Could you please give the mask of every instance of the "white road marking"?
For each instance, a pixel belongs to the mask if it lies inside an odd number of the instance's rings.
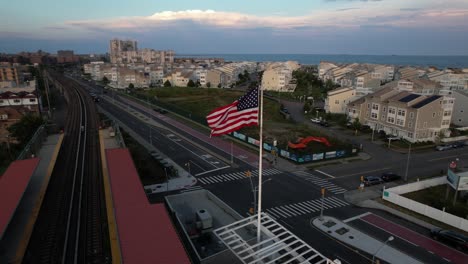
[[[345,223],[346,223],[359,219],[363,217],[372,214],[369,212],[368,212],[361,214],[344,220],[342,221]]]
[[[335,178],[336,177],[329,174],[319,170],[314,170],[322,174],[331,178]]]

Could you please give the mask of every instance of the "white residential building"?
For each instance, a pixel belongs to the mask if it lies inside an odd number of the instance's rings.
[[[268,65],[263,73],[262,80],[262,88],[265,90],[269,90],[283,92],[294,92],[297,85],[296,80],[293,78],[292,73],[299,68],[299,64],[295,62],[286,62],[284,63],[273,63]]]
[[[451,95],[455,100],[452,117],[452,123],[455,125],[464,127],[468,127],[468,91],[453,91]]]
[[[325,103],[324,108],[327,113],[338,113],[342,114],[346,113],[346,109],[348,104],[352,101],[356,99],[356,90],[350,87],[346,87],[348,88],[340,88],[327,92],[327,96],[325,100]]]

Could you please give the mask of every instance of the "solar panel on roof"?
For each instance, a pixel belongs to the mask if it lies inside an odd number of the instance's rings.
[[[412,107],[418,109],[416,108],[420,108],[440,98],[441,98],[441,96],[435,95],[434,95],[430,97],[425,99],[418,103],[412,106]]]
[[[411,101],[421,96],[422,95],[415,94],[412,94],[408,95],[400,99],[399,101],[402,102],[406,103]]]

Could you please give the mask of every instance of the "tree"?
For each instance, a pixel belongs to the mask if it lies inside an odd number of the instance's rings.
[[[110,82],[106,76],[105,75],[102,79],[102,83],[105,85],[109,84],[109,82]]]
[[[352,123],[352,127],[355,131],[355,135],[357,135],[358,131],[362,126],[362,125],[359,120],[359,118],[356,118]]]
[[[168,80],[167,79],[164,83],[164,87],[171,87],[172,86],[170,81]]]
[[[39,126],[42,125],[43,121],[41,117],[37,115],[33,114],[27,114],[22,117],[20,121],[12,125],[7,129],[11,134],[11,136],[15,138],[20,142],[23,144],[27,143],[32,135],[34,134]]]
[[[195,82],[194,84],[193,80],[190,79],[187,84],[187,87],[195,87]]]
[[[207,82],[206,85],[206,87],[210,88],[211,87],[211,83],[209,82]]]
[[[220,88],[222,88],[222,86],[220,82],[217,87]]]
[[[128,87],[130,89],[134,89],[134,84],[132,83],[130,83]]]

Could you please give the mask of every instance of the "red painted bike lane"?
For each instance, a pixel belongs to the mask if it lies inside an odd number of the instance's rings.
[[[120,97],[121,99],[135,107],[150,114],[151,115],[173,126],[178,128],[183,131],[190,134],[195,137],[209,144],[213,147],[217,148],[223,151],[230,156],[231,153],[231,144],[223,140],[219,137],[210,137],[205,134],[166,116],[163,120],[162,116],[143,106],[138,103],[123,97]],[[245,161],[247,163],[255,167],[258,167],[258,154],[254,154],[234,145],[232,147],[233,156]],[[271,168],[271,165],[267,162],[263,161],[263,168]],[[246,158],[239,158],[241,156]]]
[[[394,223],[374,214],[370,214],[361,218],[361,220],[378,227],[392,234],[408,241],[415,244],[444,258],[454,263],[464,264],[468,263],[468,255],[447,246],[429,238],[425,236],[419,234],[407,228],[400,225]]]

